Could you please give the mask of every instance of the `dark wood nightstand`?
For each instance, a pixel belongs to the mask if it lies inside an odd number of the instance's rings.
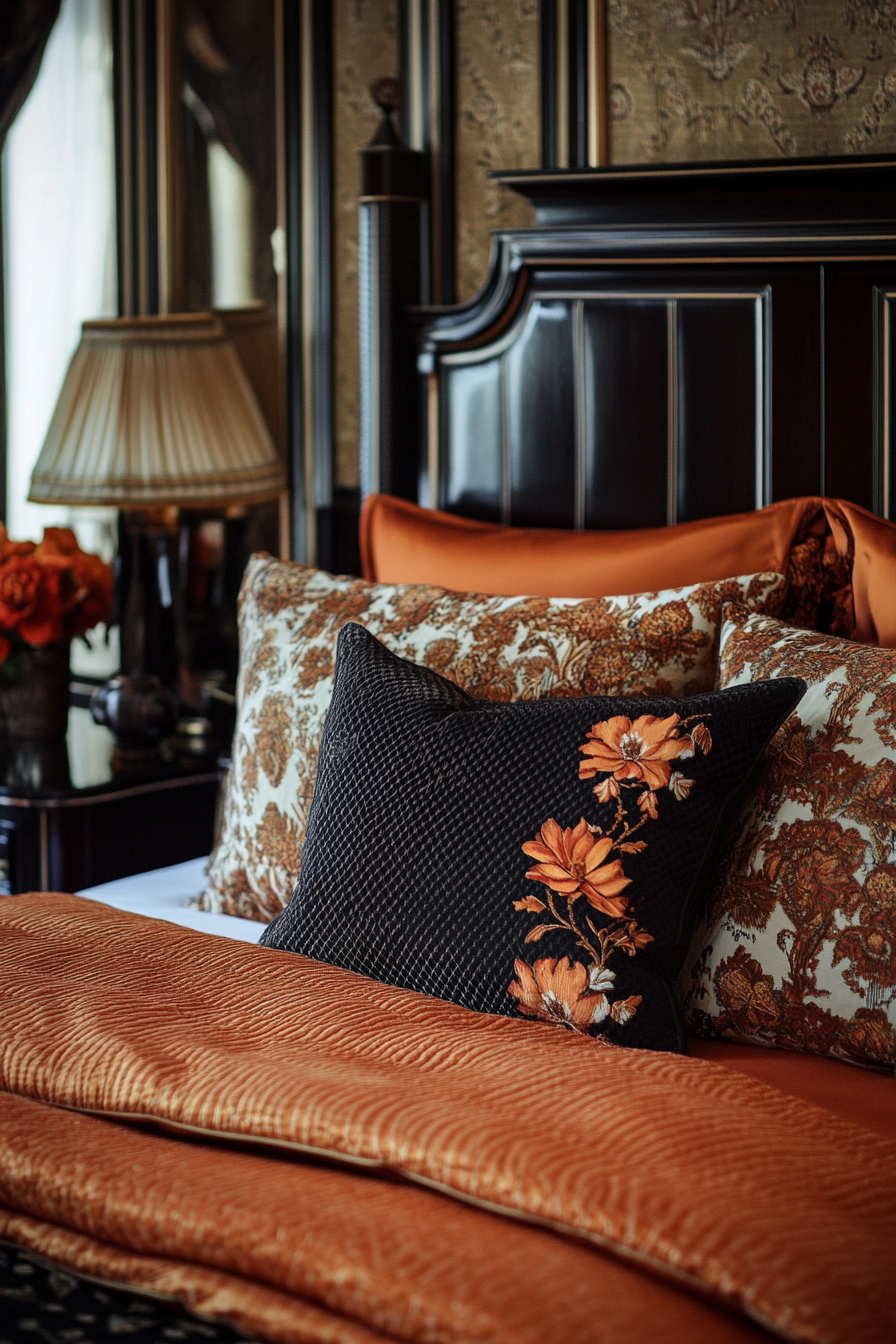
[[[220,771],[215,755],[170,754],[138,774],[116,775],[112,769],[112,738],[108,730],[93,723],[88,710],[73,697],[66,740],[47,748],[0,746],[0,893],[13,894],[30,890],[76,890],[207,854],[212,846]]]

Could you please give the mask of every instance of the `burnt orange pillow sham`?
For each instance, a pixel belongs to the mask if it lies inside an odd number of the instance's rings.
[[[736,574],[771,571],[788,574],[794,584],[816,588],[825,527],[822,500],[814,496],[781,501],[754,512],[700,520],[672,526],[625,531],[574,531],[512,527],[483,523],[424,508],[388,495],[371,495],[365,500],[359,527],[364,578],[376,582],[429,584],[459,591],[480,591],[502,596],[599,597],[717,581]],[[812,556],[794,557],[795,547],[809,547]],[[802,596],[797,601],[797,615],[802,616]],[[793,557],[803,573],[793,573]]]
[[[825,510],[837,550],[852,566],[852,602],[854,610],[854,638],[862,642],[891,648],[896,647],[896,523],[883,519],[848,501],[832,499],[825,501]]]

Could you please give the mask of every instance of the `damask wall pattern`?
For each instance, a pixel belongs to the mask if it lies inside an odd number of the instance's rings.
[[[867,154],[896,151],[896,0],[607,0],[611,159],[615,163]]]
[[[472,296],[486,278],[491,230],[527,226],[532,220],[530,205],[508,189],[489,182],[489,170],[532,168],[540,164],[539,73],[539,0],[458,0],[456,14],[457,117],[456,128],[457,255],[457,297],[460,302]]]
[[[360,181],[359,149],[371,139],[381,117],[369,94],[369,86],[377,77],[397,75],[399,66],[397,0],[333,0],[334,103],[333,222],[334,289],[334,390],[335,478],[338,486],[355,487],[359,480],[359,389],[358,228]]]

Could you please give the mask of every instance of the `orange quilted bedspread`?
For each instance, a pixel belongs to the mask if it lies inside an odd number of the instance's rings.
[[[553,1341],[736,1341],[769,1337],[846,1344],[890,1340],[896,1328],[896,1142],[712,1060],[610,1049],[552,1027],[477,1014],[285,953],[213,938],[59,894],[0,901],[0,1235],[97,1277],[163,1292],[274,1341]]]

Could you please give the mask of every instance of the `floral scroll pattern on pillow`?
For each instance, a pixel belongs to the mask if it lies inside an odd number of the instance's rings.
[[[545,917],[526,934],[526,943],[536,943],[546,934],[566,932],[587,961],[543,957],[530,966],[522,957],[514,959],[515,976],[508,989],[520,1012],[587,1034],[609,1019],[623,1027],[633,1019],[643,999],[638,994],[610,1000],[617,978],[609,963],[621,953],[631,958],[654,941],[653,935],[639,925],[625,888],[632,882],[623,865],[649,847],[646,840],[632,838],[659,815],[658,790],[667,789],[679,802],[687,800],[695,782],[669,764],[711,751],[711,735],[704,722],[673,715],[662,718],[648,714],[634,719],[619,715],[592,726],[580,750],[586,758],[579,764],[580,779],[606,776],[592,788],[600,804],[616,803],[613,822],[604,828],[583,818],[576,826],[562,828],[552,817],[542,825],[536,838],[523,844],[523,853],[536,861],[524,876],[543,885],[543,897],[530,894],[514,902],[514,909]]]
[[[220,837],[210,864],[209,885],[200,902],[203,908],[268,921],[283,908],[295,883],[313,790],[323,723],[331,699],[337,635],[347,621],[360,622],[395,653],[432,669],[480,697],[501,701],[601,694],[692,695],[714,686],[722,604],[733,599],[773,613],[781,609],[787,585],[781,575],[761,574],[656,593],[596,599],[513,598],[454,593],[426,586],[382,585],[342,577],[257,555],[247,567],[240,598],[241,661],[237,723]]]
[[[829,1055],[859,1063],[894,1068],[896,1058],[896,653],[796,630],[740,608],[727,609],[720,669],[723,687],[763,678],[798,675],[810,683],[805,699],[770,744],[750,798],[742,810],[714,886],[709,930],[694,971],[688,1006],[689,1026],[695,1033]]]
[[[803,520],[790,548],[786,569],[788,588],[786,599],[779,612],[770,612],[794,627],[812,630],[821,630],[849,638],[855,636],[855,621],[851,584],[852,556],[839,551],[828,530],[823,511],[819,508],[815,513],[809,512]]]

